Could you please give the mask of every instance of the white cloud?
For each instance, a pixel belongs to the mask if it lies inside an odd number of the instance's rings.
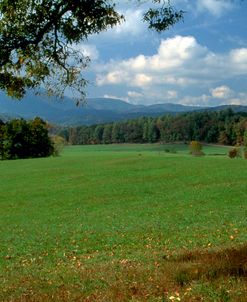
[[[105,98],[118,99],[120,98],[114,95],[110,95],[106,94],[102,97]]]
[[[214,98],[223,99],[227,99],[231,97],[232,95],[233,97],[233,92],[228,86],[224,85],[217,87],[213,89],[211,89],[211,93]]]
[[[186,95],[190,90],[192,97],[185,97],[180,101],[186,104],[203,104],[218,105],[224,103],[241,103],[246,102],[246,97],[239,96],[223,82],[236,81],[237,77],[247,76],[247,48],[239,48],[233,49],[224,54],[211,51],[203,45],[199,44],[195,38],[191,36],[176,36],[162,41],[161,41],[156,53],[150,56],[146,56],[142,54],[136,56],[125,60],[112,60],[108,63],[102,65],[98,65],[96,70],[97,74],[96,83],[99,86],[118,86],[126,90],[126,98],[135,100],[136,103],[139,95],[135,95],[127,92],[135,91],[135,86],[139,93],[144,95],[139,97],[140,102],[152,103],[172,101],[178,101],[178,95]],[[195,96],[196,93],[206,91],[210,92]]]
[[[136,10],[130,9],[128,9],[124,11],[120,11],[120,14],[123,14],[125,19],[123,22],[112,29],[111,34],[118,35],[127,35],[131,34],[132,35],[137,36],[145,29],[144,25],[142,21],[143,11],[140,9],[134,9]]]
[[[170,84],[178,86],[184,86],[195,84],[198,82],[197,79],[191,79],[184,77],[178,77],[170,75],[168,76],[164,76],[163,79],[163,83]]]
[[[247,68],[247,48],[241,48],[239,49],[235,49],[230,52],[230,60],[234,66],[238,71],[240,71],[242,70],[245,75]]]
[[[168,90],[166,94],[166,98],[171,99],[177,98],[178,96],[178,92],[174,90]]]
[[[194,37],[190,36],[185,37],[179,36],[175,36],[175,37],[162,40],[158,49],[157,54],[152,56],[146,57],[144,55],[140,55],[136,57],[123,62],[123,66],[136,70],[141,71],[149,70],[158,71],[173,69],[178,67],[189,62],[193,57],[193,60],[201,57],[207,53],[207,49],[204,47],[198,44]]]
[[[189,83],[197,82],[197,79],[188,78],[186,74],[186,70],[193,70],[193,64],[197,63],[205,58],[209,52],[206,48],[198,44],[194,37],[188,36],[189,37],[175,36],[177,37],[162,40],[158,49],[157,54],[150,56],[139,55],[136,57],[121,61],[114,61],[102,66],[98,66],[98,70],[99,72],[96,80],[98,85],[116,84],[125,83],[129,86],[134,86],[143,88],[149,85],[166,83],[178,85],[185,85]]]
[[[128,73],[125,72],[120,70],[114,70],[110,72],[108,72],[105,76],[103,75],[97,75],[96,79],[97,85],[101,86],[104,85],[109,85],[119,84],[127,80],[128,78]]]
[[[197,8],[199,12],[207,11],[208,12],[213,15],[218,17],[222,15],[223,13],[232,9],[233,7],[233,1],[227,0],[198,0],[197,3]]]
[[[197,42],[195,38],[190,36],[186,37],[180,36],[162,40],[156,54],[152,56],[145,56],[141,54],[128,60],[116,61],[112,61],[102,66],[98,66],[96,82],[98,86],[109,85],[125,85],[128,87],[137,87],[145,92],[148,89],[154,89],[158,90],[167,87],[170,91],[172,86],[179,88],[194,87],[199,84],[202,88],[210,86],[215,89],[215,84],[240,75],[247,75],[247,48],[243,48],[231,50],[228,54],[221,54],[212,52],[208,49]],[[221,87],[221,93],[219,89],[212,92],[216,95],[231,92]]]
[[[208,95],[204,94],[200,96],[186,96],[179,100],[178,103],[185,105],[194,106],[209,106],[210,98],[212,98]]]
[[[145,56],[141,54],[135,57],[126,60],[118,61],[112,61],[104,65],[98,67],[98,72],[96,81],[99,86],[108,85],[126,85],[130,87],[138,87],[144,89],[157,85],[171,85],[175,86],[202,85],[213,85],[221,80],[229,79],[232,77],[240,75],[247,75],[247,48],[243,48],[231,50],[228,54],[221,54],[212,52],[208,49],[198,43],[194,37],[190,36],[185,37],[181,36],[162,40],[156,54],[152,56]]]
[[[204,94],[197,96],[186,96],[179,100],[179,104],[198,106],[210,106],[231,105],[247,105],[247,93],[241,92],[239,93],[232,90],[227,86],[224,85],[217,87],[214,89],[210,89],[210,94]]]
[[[88,56],[91,60],[97,60],[99,57],[99,53],[97,48],[96,45],[90,44],[86,44],[82,43],[80,44],[72,46],[77,50],[81,52],[84,56]]]
[[[238,98],[232,98],[234,99],[229,99],[228,104],[231,105],[241,105],[242,104],[242,100]]]
[[[103,98],[109,99],[107,98],[114,99],[119,100],[119,99],[124,101],[129,102],[129,98],[127,97],[112,95],[108,94],[104,94]]]
[[[246,107],[247,103],[247,93],[239,92],[241,93],[235,93],[231,98],[227,99],[227,104],[236,105],[245,105]]]
[[[136,74],[134,77],[133,82],[130,83],[130,87],[131,86],[141,87],[146,86],[152,83],[152,77],[143,73],[139,73],[141,74]]]
[[[137,58],[132,59],[131,58],[129,62],[133,69],[138,70],[136,71],[141,70],[143,70],[145,68],[146,64],[146,59],[144,55],[140,55],[136,57]]]
[[[143,98],[143,94],[139,92],[133,91],[128,91],[127,94],[130,98]]]

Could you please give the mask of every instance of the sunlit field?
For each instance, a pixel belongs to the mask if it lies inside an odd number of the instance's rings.
[[[0,241],[0,301],[103,301],[107,302],[124,301],[223,301],[242,302],[247,300],[247,160],[240,158],[230,160],[227,156],[228,148],[217,146],[203,146],[205,156],[194,157],[189,154],[187,145],[160,145],[106,145],[66,147],[61,156],[39,159],[0,161],[1,178],[0,183]]]

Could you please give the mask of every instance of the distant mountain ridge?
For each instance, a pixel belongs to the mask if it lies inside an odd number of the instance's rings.
[[[48,97],[44,95],[35,95],[29,92],[27,94],[21,101],[11,99],[2,92],[0,92],[0,118],[4,120],[11,118],[22,117],[28,119],[34,118],[36,116],[55,124],[72,125],[87,125],[103,123],[136,118],[142,116],[159,116],[167,113],[176,114],[174,113],[188,112],[202,110],[218,110],[228,108],[229,106],[214,107],[209,108],[167,103],[163,104],[156,104],[147,106],[141,105],[134,105],[119,99],[103,98],[87,98],[86,103],[77,107],[71,98],[65,97],[62,101],[58,100],[54,97]],[[247,106],[230,106],[235,111],[242,111],[247,112]]]

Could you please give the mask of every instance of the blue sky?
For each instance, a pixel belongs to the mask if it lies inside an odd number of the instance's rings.
[[[147,25],[142,22],[142,15],[149,4],[139,5],[134,1],[125,1],[118,2],[118,10],[125,15],[126,20],[122,25],[103,33],[91,37],[84,43],[79,46],[85,54],[91,56],[91,62],[84,75],[90,82],[87,88],[88,97],[110,97],[119,98],[134,104],[175,103],[189,105],[212,106],[224,104],[240,104],[247,105],[247,87],[246,83],[247,75],[247,1],[235,0],[171,0],[172,5],[185,11],[184,21],[179,23],[169,30],[160,34],[147,29]]]

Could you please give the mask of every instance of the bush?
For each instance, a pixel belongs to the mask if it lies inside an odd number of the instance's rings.
[[[62,137],[57,135],[53,135],[52,137],[51,135],[51,139],[53,144],[53,156],[59,156],[65,145],[65,139]]]
[[[244,146],[243,155],[246,160],[247,158],[247,130],[245,130],[244,135],[243,142]]]
[[[228,154],[229,158],[234,158],[241,157],[241,153],[240,148],[236,147],[232,148],[231,150],[229,150]]]
[[[244,148],[243,155],[246,160],[247,158],[247,148]]]
[[[200,142],[196,141],[191,141],[190,146],[189,144],[190,154],[196,156],[201,156],[205,154],[202,151],[202,144]]]

